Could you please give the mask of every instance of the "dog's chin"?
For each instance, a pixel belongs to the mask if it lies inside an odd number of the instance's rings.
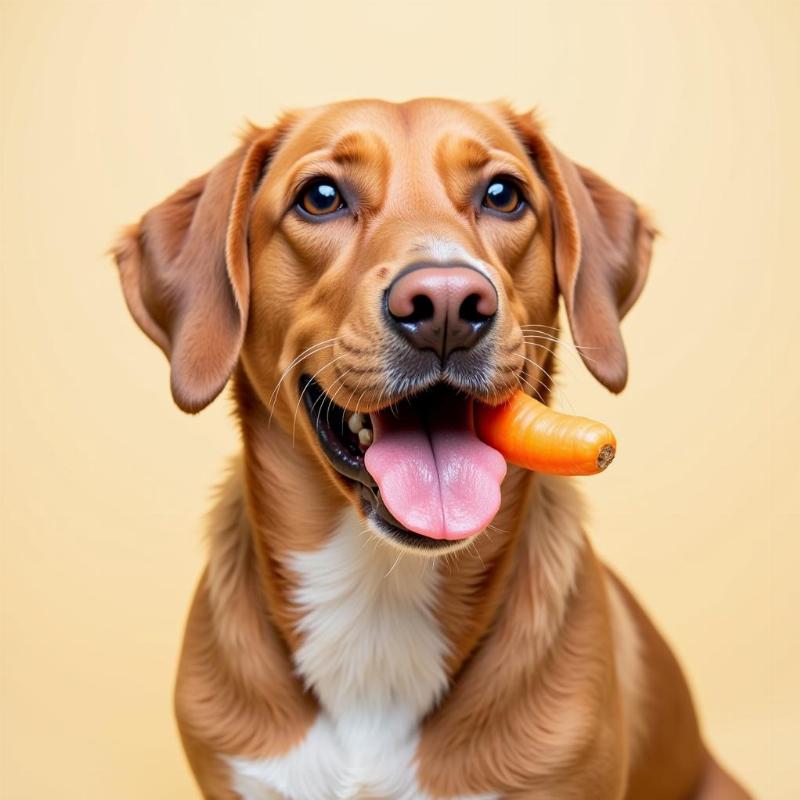
[[[309,376],[302,375],[299,387],[301,398],[324,458],[335,471],[343,489],[364,520],[367,531],[385,544],[403,552],[429,558],[453,553],[469,546],[486,529],[482,527],[465,535],[449,536],[424,535],[411,529],[399,521],[386,505],[377,482],[367,469],[365,454],[369,446],[360,440],[359,434],[371,442],[373,432],[370,415],[357,415],[333,403],[320,385]],[[354,416],[362,420],[363,430],[354,430],[351,421]],[[463,406],[472,401],[461,393],[456,401]],[[410,399],[415,402],[424,397],[424,393]]]

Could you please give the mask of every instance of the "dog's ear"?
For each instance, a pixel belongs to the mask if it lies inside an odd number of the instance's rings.
[[[589,170],[574,163],[549,143],[532,114],[516,118],[515,126],[529,152],[535,167],[547,186],[552,201],[556,272],[574,339],[586,366],[595,377],[612,392],[620,392],[626,384],[628,372],[627,357],[618,324],[640,294],[648,272],[655,229],[645,213],[632,199]]]
[[[171,387],[174,400],[181,409],[194,414],[209,404],[223,389],[237,361],[247,324],[250,283],[247,240],[248,217],[253,194],[278,135],[278,128],[263,130],[253,128],[247,133],[244,144],[207,174],[191,181],[143,216],[139,223],[126,230],[112,249],[128,308],[143,331],[163,350],[171,363]]]

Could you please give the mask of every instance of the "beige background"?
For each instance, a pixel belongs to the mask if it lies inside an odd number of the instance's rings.
[[[797,220],[800,15],[797,2],[528,2],[494,7],[487,2],[285,3],[4,3],[2,7],[2,557],[2,797],[96,799],[195,798],[171,716],[171,684],[187,603],[203,559],[200,519],[226,456],[238,447],[226,397],[195,419],[170,405],[166,362],[129,320],[106,249],[117,229],[228,152],[245,117],[266,124],[282,109],[360,95],[398,99],[427,94],[486,100],[503,95],[521,107],[539,104],[558,145],[650,206],[662,228],[649,287],[623,327],[633,364],[630,385],[620,398],[606,394],[566,352],[561,403],[610,423],[622,446],[610,473],[587,481],[595,546],[623,573],[674,645],[689,674],[715,750],[764,798],[800,798],[797,622],[800,501],[797,347]]]

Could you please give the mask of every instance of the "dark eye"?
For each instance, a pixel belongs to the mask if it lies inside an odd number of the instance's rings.
[[[346,206],[335,183],[327,178],[321,178],[312,181],[303,188],[298,198],[297,205],[308,214],[315,216],[322,216],[330,214]]]
[[[497,176],[491,180],[487,188],[482,201],[484,207],[503,214],[511,214],[518,210],[523,204],[523,195],[516,181],[506,176]]]

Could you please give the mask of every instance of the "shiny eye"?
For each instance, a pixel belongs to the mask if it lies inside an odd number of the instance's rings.
[[[297,206],[307,213],[313,216],[322,216],[331,214],[346,206],[335,183],[327,178],[321,178],[312,181],[303,188],[298,198]]]
[[[487,188],[482,201],[483,207],[502,214],[511,214],[520,209],[524,201],[522,193],[516,181],[506,176],[501,175],[492,179]]]

